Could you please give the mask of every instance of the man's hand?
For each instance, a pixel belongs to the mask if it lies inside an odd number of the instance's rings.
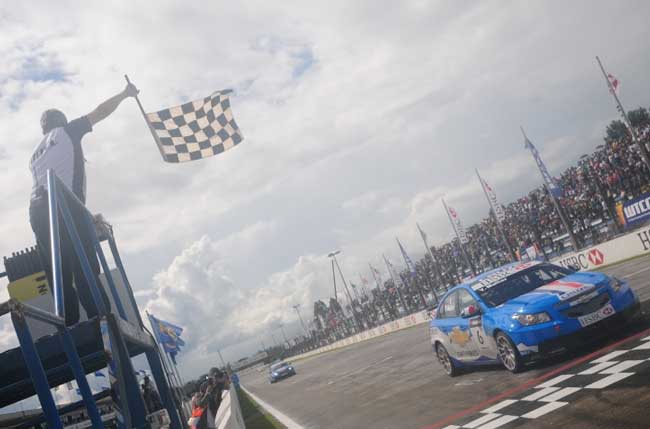
[[[128,83],[122,93],[125,98],[130,97],[134,97],[138,95],[139,94],[139,90],[132,83]]]

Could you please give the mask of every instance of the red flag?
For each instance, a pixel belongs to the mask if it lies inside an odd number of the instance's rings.
[[[611,74],[607,74],[607,77],[610,83],[612,92],[617,93],[618,93],[618,91],[620,84],[619,80],[614,76]]]

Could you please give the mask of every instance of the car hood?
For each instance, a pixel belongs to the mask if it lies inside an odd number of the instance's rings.
[[[590,273],[576,272],[561,279],[547,284],[527,293],[514,298],[503,304],[502,308],[505,307],[509,308],[516,312],[520,310],[533,311],[550,306],[562,301],[566,301],[570,299],[592,291],[599,285],[608,280],[606,275],[599,273]]]

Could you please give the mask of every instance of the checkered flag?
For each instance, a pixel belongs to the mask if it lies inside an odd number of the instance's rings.
[[[230,107],[229,95],[231,90],[216,91],[208,97],[145,115],[163,158],[165,162],[177,163],[201,159],[221,153],[239,144],[244,139],[233,117]]]

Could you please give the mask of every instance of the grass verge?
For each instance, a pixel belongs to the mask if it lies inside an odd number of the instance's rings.
[[[249,429],[285,429],[287,428],[264,409],[249,396],[242,389],[238,389],[237,392],[240,405],[246,428]]]

